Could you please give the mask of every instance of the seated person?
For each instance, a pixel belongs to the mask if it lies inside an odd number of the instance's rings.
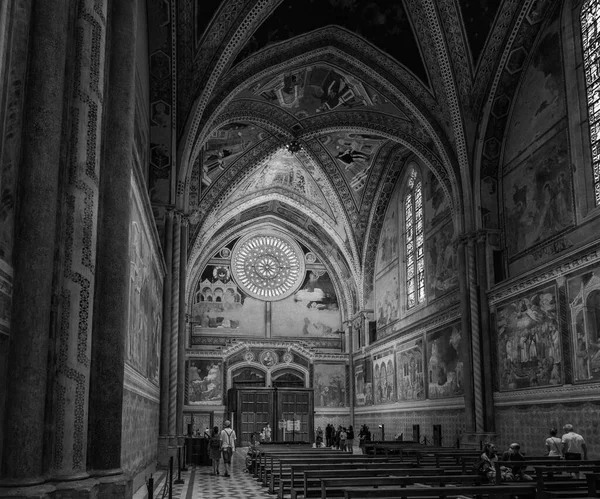
[[[324,448],[325,446],[325,445],[321,436],[317,436],[316,441],[317,442],[313,443],[312,448]]]
[[[511,443],[508,450],[503,453],[501,461],[524,461],[525,459],[524,455],[520,451],[520,445],[517,443]],[[533,480],[531,476],[525,473],[526,465],[522,466],[512,466],[512,473],[515,480],[529,481]]]

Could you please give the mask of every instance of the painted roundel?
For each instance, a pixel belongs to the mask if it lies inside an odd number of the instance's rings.
[[[232,272],[238,285],[251,296],[266,301],[273,301],[280,300],[289,296],[300,286],[305,276],[305,269],[303,252],[293,240],[279,233],[258,235],[249,235],[242,238],[235,245],[232,255]]]

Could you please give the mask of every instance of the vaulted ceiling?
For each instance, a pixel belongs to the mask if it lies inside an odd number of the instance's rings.
[[[457,231],[472,230],[475,223],[473,188],[480,147],[477,137],[486,135],[489,109],[516,33],[533,27],[555,1],[509,0],[411,0],[383,2],[368,0],[181,0],[178,15],[178,159],[178,205],[191,214],[190,287],[212,253],[235,238],[265,224],[286,231],[321,256],[352,298],[355,310],[367,305],[372,278],[374,255],[387,202],[407,160],[414,158],[432,171],[445,191]],[[303,149],[291,154],[284,146],[297,140]]]

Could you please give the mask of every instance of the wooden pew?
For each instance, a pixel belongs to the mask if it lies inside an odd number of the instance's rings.
[[[560,460],[559,464],[555,464],[542,466],[535,466],[536,482],[538,491],[543,492],[546,497],[551,498],[569,497],[567,498],[588,497],[588,491],[587,480],[570,478],[570,476],[559,480],[555,479],[555,474],[563,472],[570,473],[576,471],[579,473],[583,472],[600,473],[600,461],[570,461]],[[545,479],[552,477],[552,479]]]
[[[344,494],[344,489],[351,487],[378,486],[397,486],[405,489],[408,485],[423,484],[438,484],[442,487],[448,484],[475,485],[482,485],[482,477],[478,475],[440,475],[436,476],[420,475],[409,476],[365,477],[331,478],[323,478],[320,480],[321,486],[321,499],[325,499],[328,497],[340,496]]]
[[[600,497],[600,473],[587,473],[586,478],[588,493],[588,497]]]
[[[260,449],[255,477],[262,481],[266,487],[267,482],[267,478],[266,474],[269,462],[270,461],[272,466],[273,459],[277,456],[302,456],[306,455],[315,456],[336,455],[347,454],[342,451],[323,448],[317,449],[308,448],[306,449],[301,449],[291,450],[287,449],[283,450],[279,449]]]
[[[377,498],[400,498],[423,497],[453,497],[465,495],[490,496],[498,495],[503,496],[514,495],[532,497],[539,499],[544,499],[537,495],[536,486],[535,482],[518,482],[518,483],[499,485],[484,485],[449,487],[416,487],[396,488],[384,487],[377,488],[371,487],[358,487],[344,488],[344,499],[358,498],[362,499]]]
[[[497,484],[502,484],[500,469],[503,466],[510,468],[517,466],[521,466],[525,467],[530,466],[535,466],[546,465],[551,466],[564,464],[565,460],[560,460],[552,456],[534,456],[528,457],[526,456],[524,461],[497,461],[494,466],[495,466],[496,477],[495,482]]]
[[[391,463],[390,464],[365,465],[359,469],[349,469],[346,464],[341,466],[324,470],[322,469],[310,469],[296,470],[293,481],[294,485],[290,487],[292,499],[300,496],[307,497],[315,495],[319,496],[321,492],[321,487],[320,480],[324,478],[329,479],[362,477],[373,479],[380,477],[394,476],[394,477],[415,475],[420,476],[440,476],[444,474],[444,470],[431,468],[415,468],[399,467]],[[302,484],[296,487],[296,478],[299,473],[302,479]]]

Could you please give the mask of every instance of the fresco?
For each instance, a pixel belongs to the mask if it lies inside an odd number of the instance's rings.
[[[373,365],[373,376],[374,380],[373,384],[374,392],[374,404],[380,404],[395,402],[395,391],[394,386],[395,380],[394,355],[390,354],[374,360]]]
[[[190,359],[188,365],[188,405],[219,404],[222,402],[222,362],[219,360],[197,359]]]
[[[507,174],[503,178],[504,194],[504,221],[509,257],[522,251],[553,236],[574,223],[572,183],[568,156],[567,131],[563,130],[532,154],[527,160]]]
[[[562,352],[557,314],[556,291],[555,286],[549,286],[543,289],[529,293],[497,308],[496,318],[497,328],[498,377],[500,390],[509,390],[563,384]]]
[[[390,200],[382,227],[377,254],[376,265],[375,270],[376,274],[384,270],[393,263],[397,263],[398,257],[399,219],[398,221],[399,197],[399,186],[397,186]]]
[[[352,132],[337,132],[320,136],[318,139],[327,150],[336,163],[343,176],[344,176],[358,202],[367,181],[369,171],[373,164],[379,150],[386,139],[376,135]]]
[[[252,179],[235,194],[236,196],[249,194],[271,188],[281,188],[301,196],[316,205],[333,218],[333,215],[323,193],[311,175],[300,161],[297,156],[288,152],[282,148],[273,155],[262,169],[252,176]]]
[[[377,328],[383,327],[399,318],[399,296],[398,273],[398,266],[396,265],[389,269],[389,271],[375,279],[375,287],[376,305],[375,312],[377,324]]]
[[[334,285],[326,271],[313,269],[308,271],[305,279],[302,285],[296,293],[289,297],[272,303],[272,326],[273,336],[287,336],[300,337],[313,336],[338,337],[342,330],[341,317]]]
[[[314,369],[314,401],[315,407],[341,407],[346,405],[346,366],[342,364],[315,364]]]
[[[426,260],[427,270],[426,275],[428,283],[428,295],[431,300],[438,297],[458,287],[458,265],[456,248],[452,243],[454,235],[454,228],[451,221],[427,240],[426,246]]]
[[[268,136],[268,132],[253,124],[243,123],[232,123],[223,126],[219,129],[212,132],[205,146],[203,160],[203,168],[204,176],[214,181],[220,174],[226,168],[243,153],[258,142],[263,140]]]
[[[414,400],[425,399],[424,366],[424,355],[423,340],[419,339],[398,346],[398,350],[396,354],[397,378],[397,401]]]
[[[540,42],[524,75],[517,98],[514,104],[504,148],[504,160],[505,164],[514,159],[566,115],[565,96],[563,77],[562,57],[560,44],[559,21],[557,14],[555,20],[549,24],[540,38]]]
[[[427,231],[429,229],[434,225],[442,218],[450,214],[449,204],[445,194],[439,181],[432,171],[426,168],[421,169],[424,173],[424,194],[425,216],[425,227]]]
[[[229,266],[220,266],[208,265],[204,270],[197,288],[197,295],[199,299],[192,307],[192,315],[194,322],[199,323],[202,331],[208,333],[216,333],[220,334],[226,332],[238,334],[244,334],[265,335],[265,303],[247,295],[238,287],[232,278]]]
[[[141,223],[142,216],[136,203],[132,203],[133,207],[132,220],[130,228],[130,279],[128,324],[126,358],[126,362],[137,371],[153,383],[158,384],[159,380],[160,352],[162,319],[162,273],[159,268],[157,255],[154,254],[151,242],[151,236]]]
[[[372,405],[373,402],[372,372],[371,374],[372,364],[370,359],[364,359],[356,362],[354,367],[355,383],[355,402],[356,406]]]
[[[576,277],[572,278],[567,281],[568,298],[571,315],[572,350],[574,354],[573,365],[573,375],[575,382],[596,382],[600,380],[600,267],[595,267]]]
[[[432,399],[458,396],[464,394],[463,381],[463,369],[464,361],[461,354],[461,336],[460,321],[435,331],[427,333],[427,359],[428,381],[428,396]]]

